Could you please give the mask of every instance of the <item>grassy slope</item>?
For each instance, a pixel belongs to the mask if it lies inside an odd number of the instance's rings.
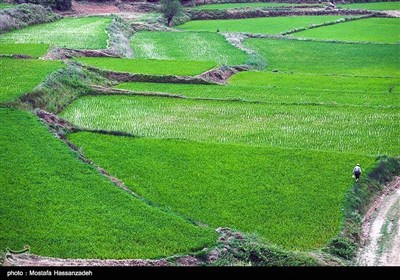
[[[49,48],[49,44],[0,44],[0,55],[20,54],[27,55],[34,57],[39,57],[43,55],[47,52]]]
[[[256,3],[231,3],[217,4],[201,5],[189,8],[195,10],[220,10],[236,8],[243,8],[250,7],[254,8],[255,7],[275,7],[296,6],[301,6],[301,4],[283,3],[275,3],[260,2]]]
[[[267,70],[279,69],[281,71],[291,71],[295,73],[341,74],[350,75],[375,76],[391,76],[400,77],[400,45],[373,45],[351,44],[289,40],[261,39],[249,39],[245,41],[245,45],[256,50],[267,59]]]
[[[360,20],[347,22],[338,24],[316,28],[307,30],[293,34],[296,37],[317,39],[318,40],[329,40],[370,42],[389,43],[394,44],[400,42],[400,18],[368,18]]]
[[[41,82],[43,81],[48,74],[64,66],[61,61],[28,60],[22,59],[0,58],[0,102],[9,101],[13,101],[21,95],[30,91]]]
[[[208,85],[173,84],[153,83],[125,83],[119,84],[116,88],[131,90],[135,92],[159,92],[176,94],[185,96],[191,98],[207,98],[240,99],[248,101],[262,101],[276,103],[307,103],[349,105],[374,106],[394,106],[400,103],[400,80],[395,78],[368,78],[291,74],[284,74],[265,72],[241,72],[231,77],[229,81],[230,86]]]
[[[148,258],[165,256],[201,248],[213,244],[217,236],[212,230],[196,227],[184,220],[173,215],[164,213],[143,203],[115,186],[90,166],[84,164],[71,153],[68,147],[53,136],[29,113],[12,109],[0,109],[0,142],[1,150],[0,173],[0,188],[2,195],[0,202],[0,216],[1,224],[0,247],[3,251],[7,247],[18,250],[28,243],[31,247],[31,252],[35,254],[68,258]]]
[[[0,35],[0,43],[43,43],[63,47],[81,49],[106,49],[108,36],[105,31],[106,26],[111,22],[111,18],[103,17],[84,17],[82,18],[64,18],[61,20],[56,22],[32,26]]]
[[[86,57],[84,58],[77,58],[76,60],[95,67],[97,68],[121,72],[123,72],[156,75],[173,75],[192,76],[200,74],[216,66],[216,62],[206,61],[175,61],[167,60],[163,61],[155,60],[131,59],[107,58],[98,58]]]
[[[357,3],[345,4],[341,4],[337,5],[338,7],[345,8],[358,9],[377,10],[400,10],[400,3],[399,1],[397,2],[385,2],[365,3]]]
[[[267,34],[277,34],[294,29],[295,28],[307,27],[313,24],[321,24],[321,23],[334,21],[344,17],[342,16],[292,16],[288,17],[274,17],[254,18],[244,19],[222,20],[200,20],[190,21],[178,26],[178,28],[189,31],[204,31],[217,32],[218,29],[221,32],[241,32]]]
[[[398,108],[377,108],[291,105],[273,105],[236,102],[205,101],[165,98],[154,98],[131,96],[99,96],[95,97],[85,97],[75,101],[61,115],[76,125],[86,128],[90,128],[130,132],[136,135],[155,138],[180,138],[201,141],[236,143],[296,148],[357,152],[361,154],[380,154],[397,155],[400,151],[400,139],[399,135],[400,127],[400,113]]]
[[[247,54],[239,50],[228,43],[222,35],[196,32],[138,32],[131,38],[131,45],[137,58],[146,59],[165,59],[180,60],[213,61],[222,64],[229,65],[242,64],[246,61]]]
[[[304,250],[316,249],[326,244],[338,231],[342,215],[341,209],[345,193],[352,182],[351,171],[355,161],[360,161],[367,171],[374,162],[373,158],[352,154],[320,152],[290,149],[264,148],[236,145],[201,143],[186,141],[140,139],[81,133],[68,136],[75,144],[82,148],[89,157],[123,180],[130,188],[158,204],[215,227],[231,227],[247,233],[255,233],[264,239],[282,246],[287,249]]]

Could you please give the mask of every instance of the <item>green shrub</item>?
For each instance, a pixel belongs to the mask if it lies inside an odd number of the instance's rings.
[[[330,243],[324,250],[325,251],[333,255],[338,256],[347,260],[351,260],[355,255],[357,247],[355,243],[349,239],[345,237],[335,237]]]
[[[58,10],[63,11],[71,9],[72,3],[72,1],[70,0],[15,0],[15,2],[20,3],[27,3],[41,5],[45,7],[49,7],[53,9],[57,9]]]
[[[107,28],[107,33],[109,34],[109,38],[108,42],[109,48],[119,55],[126,58],[133,58],[134,54],[130,46],[129,39],[133,33],[132,29],[127,21],[120,17],[115,17]]]
[[[160,6],[160,11],[163,15],[164,17],[167,21],[167,25],[170,26],[172,25],[172,21],[174,17],[180,15],[182,12],[182,6],[179,0],[161,0],[160,2],[161,8]]]
[[[205,265],[220,266],[302,266],[315,266],[319,265],[318,261],[306,253],[302,253],[286,251],[272,245],[263,243],[255,234],[245,235],[238,233],[230,232],[229,229],[221,229],[226,231],[221,237],[216,250],[210,252],[208,256],[208,263]],[[210,261],[210,255],[218,255],[215,261]]]
[[[21,4],[14,8],[1,10],[0,13],[0,33],[2,33],[32,25],[42,23],[52,22],[57,20],[61,18],[61,17],[53,12],[48,8],[46,8],[40,5],[28,4]]]
[[[94,74],[83,69],[75,64],[70,64],[65,68],[57,71],[50,74],[42,84],[37,87],[29,94],[22,97],[22,101],[29,104],[34,108],[40,108],[52,112],[58,112],[65,108],[68,104],[81,95],[88,94],[91,90],[89,86],[91,84],[95,81],[98,85],[104,83],[104,80],[103,80]]]

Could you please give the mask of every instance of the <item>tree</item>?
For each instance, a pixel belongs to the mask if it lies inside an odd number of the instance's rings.
[[[182,12],[182,8],[181,4],[179,0],[160,0],[161,8],[160,10],[164,17],[167,21],[167,26],[171,27],[173,18],[178,15]]]

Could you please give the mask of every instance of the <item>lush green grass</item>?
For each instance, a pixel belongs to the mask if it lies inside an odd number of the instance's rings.
[[[277,34],[297,28],[307,27],[313,24],[320,24],[326,22],[331,22],[344,17],[342,16],[290,16],[288,17],[275,17],[253,18],[243,19],[221,20],[200,20],[190,21],[178,26],[178,28],[189,31],[232,32],[240,32],[266,34]]]
[[[61,115],[69,121],[83,128],[87,128],[129,132],[139,136],[155,138],[176,138],[200,141],[249,144],[255,145],[354,152],[361,154],[375,155],[379,154],[396,155],[400,154],[400,112],[398,108],[371,108],[340,106],[271,105],[257,103],[187,100],[161,97],[125,96],[98,96],[82,98],[73,102]]]
[[[297,37],[317,39],[318,40],[328,40],[351,41],[360,41],[386,43],[390,43],[394,44],[400,42],[400,18],[368,18],[366,19],[352,21],[311,29],[292,34]]]
[[[174,84],[152,83],[125,83],[119,84],[116,88],[131,90],[135,92],[153,92],[170,93],[185,96],[191,98],[210,98],[233,99],[240,99],[248,101],[262,101],[276,103],[308,103],[371,106],[398,106],[400,103],[400,79],[396,78],[375,78],[332,76],[293,74],[276,73],[266,72],[240,72],[229,79],[229,86],[209,85]]]
[[[260,55],[264,56],[267,61],[267,70],[291,71],[295,73],[337,74],[371,76],[400,76],[400,45],[382,45],[360,44],[349,44],[337,43],[270,39],[246,39],[245,45],[258,51]]]
[[[137,58],[148,59],[165,59],[180,60],[213,61],[219,64],[228,65],[243,64],[247,58],[247,54],[228,43],[223,36],[219,34],[215,34],[195,32],[138,32],[131,40],[131,45]]]
[[[92,66],[97,68],[121,72],[156,75],[170,75],[193,76],[200,74],[215,67],[217,63],[209,61],[182,61],[162,60],[164,61],[156,60],[132,59],[106,58],[83,57],[75,59],[78,61]]]
[[[43,81],[48,74],[64,66],[61,61],[28,60],[22,59],[0,58],[0,102],[8,101],[12,101],[24,94],[31,91],[36,86]]]
[[[0,173],[0,188],[2,196],[0,203],[0,216],[1,224],[0,247],[3,251],[7,247],[18,250],[26,244],[30,245],[32,253],[41,255],[68,258],[152,258],[197,250],[215,243],[216,235],[211,228],[202,228],[194,226],[189,222],[172,214],[165,213],[144,203],[118,188],[89,165],[85,165],[71,152],[69,148],[46,130],[34,116],[26,112],[9,109],[0,109],[0,142],[1,150]]]
[[[158,204],[188,216],[197,221],[208,224],[212,227],[231,227],[247,233],[255,233],[263,239],[288,249],[303,250],[317,249],[325,245],[338,232],[341,221],[344,195],[353,182],[351,172],[355,162],[360,162],[367,172],[374,162],[374,158],[353,154],[309,151],[292,149],[265,148],[238,145],[199,143],[187,141],[146,139],[109,136],[89,133],[69,134],[69,138],[93,160],[123,180],[131,189]]]
[[[103,49],[107,47],[107,42],[108,36],[105,31],[106,26],[111,22],[111,18],[105,17],[84,17],[80,18],[64,18],[61,20],[56,22],[31,26],[18,30],[0,35],[0,43],[43,43],[61,47],[80,49]]]
[[[47,53],[49,46],[48,44],[0,44],[0,55],[20,54],[27,55],[34,57],[39,57]]]
[[[400,2],[398,1],[396,2],[382,2],[362,3],[341,4],[337,5],[339,7],[343,8],[358,9],[377,10],[400,10]]]
[[[305,4],[284,3],[264,2],[255,2],[253,3],[231,3],[217,4],[201,5],[189,8],[195,10],[220,10],[238,8],[244,8],[248,7],[252,8],[261,7],[269,7],[273,8],[278,7],[297,6],[301,6]]]

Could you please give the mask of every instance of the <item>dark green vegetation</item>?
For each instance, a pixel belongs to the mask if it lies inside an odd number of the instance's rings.
[[[41,5],[45,7],[50,7],[48,8],[56,9],[60,11],[65,11],[70,9],[72,5],[72,1],[70,0],[14,0],[14,2],[23,3],[29,3]]]
[[[69,149],[66,145],[50,134],[37,118],[26,112],[2,108],[0,112],[0,135],[1,157],[0,166],[0,187],[2,195],[0,202],[0,215],[1,225],[0,248],[20,249],[26,244],[30,245],[32,254],[70,258],[154,258],[197,250],[215,243],[216,235],[211,228],[203,228],[195,226],[189,222],[172,214],[166,213],[149,206],[120,189],[96,171],[92,166],[83,164]]]
[[[284,3],[264,2],[255,2],[251,3],[228,3],[218,4],[200,5],[192,8],[190,9],[199,10],[221,10],[225,9],[244,8],[248,7],[251,8],[258,7],[275,8],[279,7],[296,6],[302,6],[302,4]]]
[[[203,32],[138,32],[131,40],[131,45],[137,58],[146,59],[160,59],[208,61],[213,61],[219,64],[230,65],[243,64],[247,58],[247,54],[229,44],[222,35]]]
[[[392,108],[371,108],[339,106],[269,105],[255,103],[204,101],[167,98],[155,98],[132,96],[128,97],[120,96],[105,96],[101,97],[84,97],[75,101],[61,115],[79,127],[129,132],[139,136],[158,138],[176,138],[212,142],[240,143],[255,145],[267,145],[279,147],[356,152],[360,154],[374,155],[378,154],[397,155],[400,151],[400,138],[398,137],[400,129],[400,113],[398,107]]]
[[[341,4],[337,5],[337,6],[342,8],[357,9],[378,10],[400,10],[400,3],[399,1],[395,2],[391,2],[390,1],[386,2],[381,2],[361,3]]]
[[[400,18],[369,18],[360,20],[352,21],[311,29],[293,34],[295,37],[310,38],[320,40],[356,41],[367,42],[389,43],[394,44],[400,42]]]
[[[267,70],[277,70],[285,72],[303,73],[324,74],[344,75],[359,76],[378,76],[400,77],[400,45],[382,45],[360,44],[351,44],[320,42],[289,40],[265,39],[249,39],[245,41],[245,45],[256,50],[267,59]]]
[[[375,162],[374,158],[353,154],[330,152],[320,152],[292,149],[285,149],[222,144],[200,143],[187,141],[140,139],[102,135],[90,133],[77,133],[69,136],[72,141],[85,152],[87,156],[122,180],[133,190],[161,206],[182,214],[202,223],[208,224],[212,227],[227,226],[249,233],[257,233],[261,238],[282,246],[287,249],[306,250],[321,248],[339,229],[342,213],[339,206],[351,181],[351,170],[355,161],[360,161],[367,171]]]
[[[0,44],[0,55],[8,55],[17,54],[28,55],[34,57],[39,57],[43,55],[48,51],[49,47],[49,45],[45,44]]]
[[[79,58],[75,60],[100,69],[122,72],[156,75],[171,75],[192,76],[200,74],[216,66],[216,62],[206,61],[179,61],[167,60],[163,61],[157,60],[131,59],[107,58],[94,58],[89,57],[85,58]]]
[[[46,76],[50,73],[62,67],[64,65],[59,61],[53,61],[33,60],[5,58],[0,58],[0,98],[0,102],[13,101],[24,94],[29,92],[42,81],[44,81]]]
[[[80,49],[103,49],[107,47],[107,42],[108,36],[105,31],[106,27],[111,22],[111,18],[105,17],[84,17],[82,18],[64,18],[57,22],[37,25],[28,27],[4,34],[0,35],[0,43],[42,43],[49,44],[53,46]]]
[[[187,31],[199,31],[222,32],[241,32],[267,34],[277,34],[297,28],[307,27],[313,24],[319,24],[327,22],[332,22],[341,18],[344,16],[293,16],[289,17],[275,17],[253,18],[244,19],[224,20],[201,20],[189,21],[177,27]]]
[[[268,244],[268,245],[255,235],[254,234],[246,235],[239,233],[231,233],[221,230],[222,234],[216,246],[221,253],[221,254],[217,260],[210,265],[215,266],[264,266],[268,267],[285,266],[320,266],[322,263],[309,253],[299,252],[285,251],[278,247]],[[201,258],[202,253],[196,255]]]

